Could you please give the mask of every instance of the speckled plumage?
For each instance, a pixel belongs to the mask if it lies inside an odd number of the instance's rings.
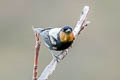
[[[66,27],[58,28],[54,28],[40,29],[42,28],[38,29],[41,31],[39,31],[41,36],[42,36],[43,39],[46,45],[50,50],[54,50],[59,51],[64,50],[70,47],[73,42],[74,38],[73,32],[72,34],[72,29],[72,28],[68,26],[64,26]],[[66,30],[70,31],[71,31],[71,32],[66,33],[65,31],[68,31]],[[68,30],[69,29],[71,30]]]

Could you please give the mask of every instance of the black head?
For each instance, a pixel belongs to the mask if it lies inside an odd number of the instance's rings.
[[[62,31],[68,34],[72,32],[72,28],[70,26],[66,26],[62,28]]]

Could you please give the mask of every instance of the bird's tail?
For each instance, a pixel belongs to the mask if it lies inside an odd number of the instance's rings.
[[[35,28],[32,24],[32,28],[34,32],[40,33],[44,30],[41,28]]]

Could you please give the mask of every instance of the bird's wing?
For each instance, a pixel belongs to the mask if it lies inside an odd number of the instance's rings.
[[[43,38],[43,42],[44,41],[46,46],[49,47],[51,46],[51,40],[50,42],[49,31],[53,28],[46,28],[48,29],[44,29],[40,32],[40,36]]]
[[[57,37],[58,34],[61,29],[62,28],[46,28],[48,29],[43,29],[40,33],[40,34],[44,41],[47,47],[48,46],[50,49],[51,47],[54,48],[53,45],[56,45]]]
[[[54,28],[49,31],[49,35],[52,39],[53,38],[57,40],[58,35],[61,29],[62,28]]]
[[[56,40],[57,42],[59,31],[60,33],[61,28],[54,28],[49,31],[50,40],[53,45],[56,45]]]

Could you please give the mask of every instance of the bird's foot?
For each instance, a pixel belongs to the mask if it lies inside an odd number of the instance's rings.
[[[67,54],[68,53],[68,49],[64,50],[58,55],[61,60],[63,60]]]
[[[60,62],[60,60],[61,60],[59,56],[52,53],[52,57],[58,62]]]
[[[63,51],[63,55],[61,59],[63,60],[68,53],[68,49],[67,49]]]
[[[60,62],[61,60],[59,56],[55,55],[54,54],[54,58],[55,58],[57,62]]]

